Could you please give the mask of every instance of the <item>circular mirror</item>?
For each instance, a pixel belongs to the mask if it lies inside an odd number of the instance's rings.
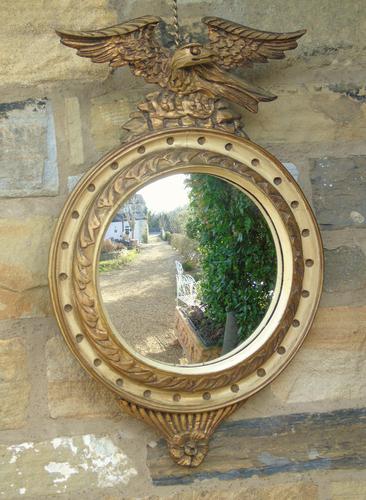
[[[220,131],[189,128],[163,131],[136,139],[107,154],[83,178],[70,196],[62,212],[51,247],[49,273],[52,302],[60,328],[73,352],[88,371],[125,400],[152,410],[194,412],[225,408],[247,398],[273,380],[290,361],[300,347],[312,323],[320,298],[323,268],[321,241],[314,217],[302,192],[280,163],[266,151],[251,142]],[[188,217],[183,229],[169,230],[168,225],[153,225],[157,215],[172,212],[188,205]],[[189,327],[211,352],[197,358],[183,338]],[[159,268],[147,257],[154,251],[170,254],[169,266]],[[194,240],[192,253],[185,257],[175,234]],[[155,199],[167,205],[153,208],[148,193],[158,185]],[[222,198],[209,201],[218,186],[222,189]],[[162,185],[179,178],[180,189]],[[135,308],[139,300],[138,314],[132,314],[130,305]],[[174,199],[174,206],[168,206],[168,199]],[[140,272],[145,261],[144,280]],[[263,239],[256,233],[263,228]],[[211,261],[205,252],[213,252]],[[204,213],[213,209],[212,217]],[[207,201],[204,191],[211,193]],[[224,242],[231,236],[233,243]],[[221,206],[219,216],[214,212]],[[183,202],[178,199],[185,192]]]
[[[118,208],[108,226],[101,243],[98,266],[100,294],[110,322],[118,334],[128,346],[142,355],[157,361],[178,365],[209,363],[247,345],[269,321],[281,281],[278,277],[277,253],[269,218],[257,201],[242,189],[217,176],[199,173],[184,174],[180,173],[155,180],[128,197]]]

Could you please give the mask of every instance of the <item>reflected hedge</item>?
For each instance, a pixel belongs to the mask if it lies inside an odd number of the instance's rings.
[[[227,312],[234,311],[239,329],[238,333],[240,341],[248,337],[258,325],[264,316],[271,300],[276,279],[276,251],[269,228],[264,218],[256,206],[242,191],[216,176],[200,174],[193,174],[187,182],[190,188],[189,218],[186,227],[187,235],[198,242],[201,269],[199,287],[200,299],[206,306],[206,314],[219,327],[225,326]]]

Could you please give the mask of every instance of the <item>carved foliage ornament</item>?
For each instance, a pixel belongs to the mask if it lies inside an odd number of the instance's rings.
[[[63,44],[76,49],[79,56],[89,58],[96,63],[108,63],[114,68],[128,65],[135,76],[141,76],[149,83],[154,83],[180,96],[198,93],[214,98],[224,98],[253,112],[257,111],[259,101],[272,101],[276,96],[235,77],[226,71],[243,66],[248,67],[255,63],[266,63],[270,59],[281,59],[285,57],[284,52],[296,48],[298,39],[305,34],[305,30],[288,33],[271,33],[248,28],[235,23],[214,17],[206,17],[201,20],[208,26],[209,42],[205,45],[196,42],[178,46],[174,51],[161,46],[155,35],[156,27],[161,21],[159,17],[145,16],[121,24],[100,30],[79,32],[57,30]]]
[[[228,107],[226,99],[255,112],[259,102],[273,100],[274,96],[250,85],[227,73],[228,69],[284,57],[284,51],[295,48],[304,31],[283,34],[258,31],[218,18],[203,18],[209,29],[209,44],[192,43],[180,46],[173,51],[162,46],[154,36],[160,18],[147,16],[98,31],[75,32],[57,31],[63,44],[77,49],[79,55],[98,63],[109,62],[112,67],[129,65],[135,75],[144,77],[148,83],[158,83],[163,89],[147,96],[123,127],[128,134],[121,146],[104,157],[85,175],[70,196],[60,217],[51,248],[49,274],[52,302],[62,332],[69,346],[86,370],[117,394],[121,408],[158,429],[167,439],[170,455],[178,464],[194,467],[200,464],[207,452],[209,438],[222,420],[231,414],[250,396],[272,381],[295,355],[311,325],[320,297],[323,270],[321,241],[315,220],[303,193],[278,160],[248,139],[242,128],[239,115]],[[98,285],[97,264],[104,233],[119,206],[143,185],[155,179],[176,172],[200,172],[218,176],[243,190],[256,204],[270,227],[277,252],[278,279],[271,304],[265,318],[247,341],[225,356],[200,365],[174,366],[147,359],[131,349],[110,322],[103,308]]]
[[[153,387],[173,388],[187,391],[217,388],[237,381],[257,368],[272,354],[281,341],[282,337],[293,321],[301,295],[301,286],[304,270],[303,256],[299,229],[291,211],[279,192],[258,173],[241,163],[221,154],[213,153],[205,149],[198,151],[193,148],[173,149],[166,151],[160,151],[145,155],[144,161],[138,160],[133,162],[109,183],[86,213],[75,250],[72,279],[74,300],[78,313],[84,324],[84,331],[95,344],[101,357],[126,375]],[[292,240],[293,247],[292,264],[294,269],[292,286],[289,291],[289,299],[282,322],[260,351],[254,353],[245,363],[217,373],[197,378],[185,374],[176,374],[173,379],[169,373],[148,369],[145,364],[138,361],[127,351],[120,349],[118,339],[114,337],[97,299],[96,273],[93,265],[93,258],[98,251],[100,239],[104,232],[105,224],[109,222],[115,210],[120,204],[126,190],[136,190],[141,184],[152,176],[169,171],[176,167],[187,167],[192,165],[216,167],[219,171],[222,169],[234,171],[256,186],[258,190],[267,196],[277,210]]]

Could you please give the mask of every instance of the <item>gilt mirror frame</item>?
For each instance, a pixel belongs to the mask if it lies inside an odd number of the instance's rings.
[[[51,248],[49,275],[52,301],[60,328],[69,346],[84,368],[93,376],[118,395],[121,406],[145,419],[154,420],[157,414],[199,414],[226,415],[236,409],[241,403],[272,381],[287,365],[300,347],[312,323],[319,302],[322,285],[323,259],[320,234],[312,212],[302,191],[280,162],[263,149],[247,139],[216,130],[188,128],[159,131],[136,139],[107,154],[85,175],[69,198],[60,217]],[[239,187],[253,199],[267,219],[276,245],[278,277],[273,300],[265,320],[251,342],[239,346],[231,353],[208,363],[183,366],[176,366],[143,357],[128,346],[114,328],[104,310],[98,285],[97,264],[103,235],[115,212],[124,200],[142,186],[160,177],[179,172],[197,172],[215,175]]]
[[[121,408],[158,429],[166,438],[170,455],[177,464],[194,467],[200,465],[208,450],[208,441],[217,426],[255,393],[267,385],[286,367],[302,344],[314,318],[320,299],[323,275],[323,255],[320,234],[312,211],[303,193],[293,178],[275,157],[248,139],[242,127],[240,114],[228,106],[228,101],[255,113],[259,103],[272,101],[277,97],[230,74],[229,70],[285,57],[285,51],[295,49],[305,30],[286,33],[266,32],[249,28],[214,16],[201,19],[208,29],[208,44],[181,41],[175,1],[174,49],[165,47],[154,35],[163,19],[153,16],[145,16],[114,26],[92,31],[57,31],[62,43],[77,50],[77,54],[98,63],[108,63],[113,68],[128,65],[134,74],[160,86],[161,90],[147,95],[123,127],[127,133],[122,145],[105,156],[85,174],[69,197],[60,216],[50,250],[49,275],[51,298],[57,320],[66,342],[83,367],[96,379],[115,392]],[[127,344],[122,333],[115,330],[102,303],[98,280],[98,263],[101,245],[107,226],[120,205],[144,185],[174,173],[203,173],[216,176],[239,188],[256,204],[271,230],[277,257],[277,281],[269,309],[260,324],[249,338],[229,353],[209,362],[190,365],[172,365],[143,357]]]

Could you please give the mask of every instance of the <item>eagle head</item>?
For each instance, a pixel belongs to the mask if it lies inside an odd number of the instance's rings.
[[[178,48],[177,48],[172,57],[171,63],[172,73],[174,73],[179,69],[192,67],[198,65],[206,64],[212,62],[213,56],[212,52],[207,48],[198,43],[191,43]]]

